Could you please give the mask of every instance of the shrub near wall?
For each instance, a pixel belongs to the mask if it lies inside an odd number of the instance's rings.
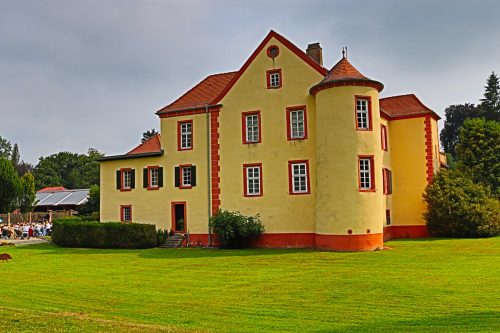
[[[157,246],[157,234],[155,225],[134,223],[127,223],[113,222],[101,223],[94,221],[83,221],[78,218],[54,219],[52,230],[52,240],[56,245],[64,247],[103,248],[151,248]]]

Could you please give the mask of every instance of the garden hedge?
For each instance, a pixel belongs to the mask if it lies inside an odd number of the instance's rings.
[[[52,240],[56,245],[64,247],[101,248],[151,248],[157,246],[157,233],[155,225],[148,224],[132,223],[110,222],[102,223],[95,221],[84,221],[78,218],[55,219],[52,228]]]

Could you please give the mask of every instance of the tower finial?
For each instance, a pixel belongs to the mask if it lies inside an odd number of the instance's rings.
[[[346,54],[345,50],[345,47],[342,47],[342,58],[345,58],[345,52]]]

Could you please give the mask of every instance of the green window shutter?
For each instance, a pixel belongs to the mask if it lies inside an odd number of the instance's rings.
[[[176,167],[175,166],[174,171],[175,187],[180,187],[180,167]]]
[[[194,166],[191,166],[191,186],[196,186],[196,166],[192,165]]]
[[[160,167],[158,170],[158,183],[159,187],[163,187],[163,167]]]
[[[131,189],[135,189],[135,169],[133,169],[129,172],[131,172]]]
[[[148,187],[148,168],[144,168],[143,171],[143,187],[146,188]]]
[[[122,171],[118,170],[116,172],[116,189],[120,190],[121,188],[121,172]]]

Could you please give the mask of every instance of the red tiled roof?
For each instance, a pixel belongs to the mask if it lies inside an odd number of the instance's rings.
[[[358,71],[347,59],[348,58],[343,57],[328,73],[323,81],[323,82],[332,81],[342,80],[357,79],[369,79]]]
[[[367,77],[362,74],[348,61],[346,57],[343,57],[338,63],[334,65],[330,71],[326,75],[321,82],[310,88],[310,94],[315,94],[319,91],[323,89],[332,87],[349,85],[358,86],[370,86],[376,88],[380,92],[383,88],[383,84],[377,81],[371,79]]]
[[[158,134],[153,137],[143,143],[142,143],[135,148],[126,154],[129,155],[145,153],[157,152],[161,151],[160,134]]]
[[[407,94],[405,95],[393,96],[380,99],[380,110],[386,114],[390,117],[412,116],[417,115],[426,114],[430,114],[434,117],[440,118],[437,114],[426,106],[413,94]]]
[[[197,107],[203,107],[212,103],[214,99],[218,96],[238,72],[229,72],[227,73],[214,74],[207,77],[188,91],[174,102],[159,110],[158,113]]]
[[[47,187],[42,189],[38,191],[36,192],[38,193],[51,192],[62,191],[66,191],[67,189],[63,187]]]

